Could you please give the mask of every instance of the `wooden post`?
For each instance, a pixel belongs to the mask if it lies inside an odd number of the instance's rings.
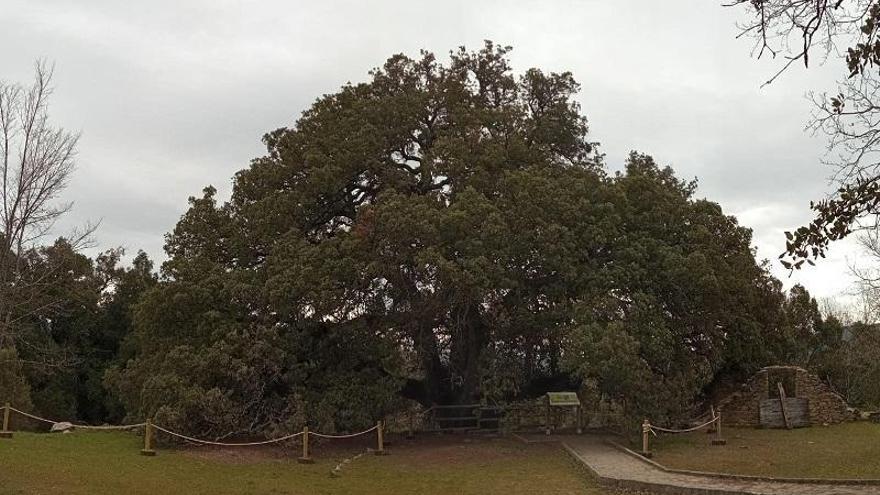
[[[784,388],[781,382],[777,382],[778,391],[780,404],[781,412],[786,429],[792,429],[792,426],[789,420],[785,403],[786,395]]]
[[[156,454],[155,450],[153,450],[153,427],[152,420],[148,418],[146,422],[144,434],[144,447],[141,451],[141,454],[147,456],[155,456]]]
[[[715,424],[716,432],[716,437],[712,440],[711,445],[726,445],[726,440],[722,436],[722,427],[721,408],[717,412],[717,420]]]
[[[545,425],[545,434],[550,436],[551,432],[551,409],[549,395],[546,395],[546,402]]]
[[[2,430],[0,430],[0,438],[12,438],[13,434],[9,428],[9,424],[11,409],[11,405],[7,402],[4,406],[3,419]]]
[[[482,411],[483,413],[482,407],[478,407],[474,409],[471,409],[471,413],[475,420],[475,428],[479,431],[482,427]]]
[[[706,434],[711,434],[716,433],[716,424],[714,423],[708,427],[706,431],[708,433]],[[714,406],[710,404],[710,411],[711,419],[715,419],[717,416]]]
[[[376,455],[386,455],[387,453],[384,448],[384,426],[381,420],[377,422],[377,449],[375,452]]]
[[[303,451],[302,452],[302,456],[298,460],[299,463],[304,464],[311,464],[315,461],[310,457],[309,446],[310,437],[309,430],[307,425],[303,427],[302,444]]]
[[[582,434],[583,430],[582,425],[582,408],[579,404],[576,408],[576,412],[577,416],[576,420],[577,424],[577,434]]]
[[[408,430],[407,439],[411,439],[414,438],[414,413],[412,409],[410,409],[409,412],[409,426]]]
[[[653,457],[649,449],[649,437],[651,429],[648,419],[644,419],[642,426],[642,450],[641,455],[647,458]]]

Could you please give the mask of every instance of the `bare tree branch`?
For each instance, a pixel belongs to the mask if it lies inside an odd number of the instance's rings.
[[[72,204],[58,201],[74,169],[79,134],[52,125],[49,116],[49,103],[52,92],[53,67],[42,61],[36,61],[34,82],[30,87],[0,81],[0,349],[12,348],[21,343],[15,329],[17,323],[38,313],[49,311],[55,306],[51,299],[40,295],[48,290],[46,283],[52,276],[53,268],[27,261],[39,255],[37,248],[49,233],[57,220],[71,209]],[[68,242],[75,250],[87,245],[96,226],[91,224],[72,234]],[[25,273],[37,266],[46,273]]]
[[[780,55],[786,60],[782,66],[764,85],[771,84],[797,61],[803,61],[805,67],[809,66],[812,53],[818,50],[824,59],[835,50],[838,42],[856,39],[861,35],[861,28],[875,0],[733,0],[723,6],[744,8],[748,15],[748,21],[738,24],[740,31],[738,37],[749,37],[755,40],[753,54],[760,58],[769,53],[773,59]]]

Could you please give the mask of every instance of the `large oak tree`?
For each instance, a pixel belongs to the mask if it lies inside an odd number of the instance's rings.
[[[575,98],[578,87],[571,74],[529,70],[517,77],[509,67],[506,48],[487,43],[480,51],[456,50],[445,65],[425,51],[418,60],[397,54],[371,73],[369,82],[348,85],[317,100],[293,126],[268,133],[264,139],[268,152],[236,175],[231,199],[220,204],[212,187],[206,189],[167,237],[163,281],[146,295],[135,312],[137,357],[108,377],[135,416],[155,415],[166,424],[213,437],[296,428],[305,420],[325,429],[363,426],[396,408],[401,395],[424,403],[504,400],[593,380],[606,399],[661,411],[680,410],[722,369],[760,364],[762,330],[775,320],[779,288],[753,258],[749,232],[712,202],[693,199],[694,188],[643,155],[631,155],[625,174],[608,176]],[[614,380],[622,362],[635,377]],[[631,400],[651,387],[653,402]]]

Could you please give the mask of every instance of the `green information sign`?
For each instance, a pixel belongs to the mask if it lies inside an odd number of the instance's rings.
[[[581,404],[576,392],[548,392],[547,394],[550,406],[578,406]]]

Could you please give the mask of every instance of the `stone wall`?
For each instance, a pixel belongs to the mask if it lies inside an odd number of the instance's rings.
[[[722,412],[722,424],[737,426],[760,426],[760,401],[767,398],[768,383],[766,371],[762,370],[741,386],[740,390],[733,393],[720,401],[718,405]]]
[[[813,425],[832,424],[853,420],[853,415],[844,399],[833,391],[817,377],[800,368],[797,375],[799,396],[809,398],[810,421]]]
[[[796,367],[774,366],[762,369],[738,390],[720,401],[718,405],[722,410],[724,424],[735,426],[771,426],[761,424],[761,402],[779,397],[774,384],[769,383],[772,375],[774,383],[780,381],[787,383],[786,396],[807,399],[807,407],[809,418],[809,424],[815,425],[839,423],[853,418],[845,401],[818,378],[802,368]]]

